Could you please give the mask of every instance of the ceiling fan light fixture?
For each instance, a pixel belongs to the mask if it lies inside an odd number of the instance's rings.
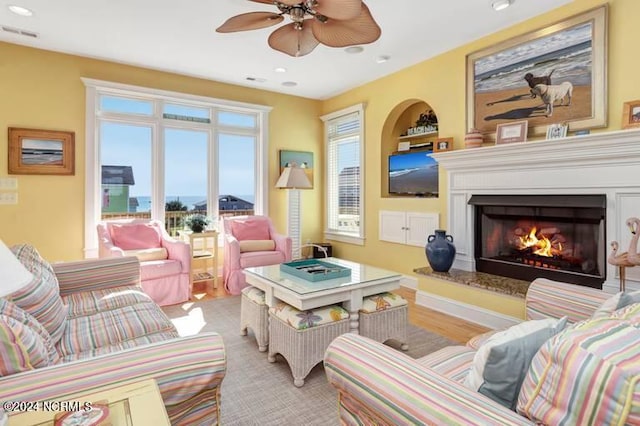
[[[8,6],[7,6],[10,11],[15,14],[20,16],[29,17],[33,16],[33,11],[27,8],[21,6],[15,5],[10,5]]]
[[[496,11],[500,11],[505,9],[509,7],[513,2],[513,0],[497,0],[493,2],[492,3],[492,8]]]

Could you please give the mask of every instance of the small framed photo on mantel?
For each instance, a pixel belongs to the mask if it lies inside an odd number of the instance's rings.
[[[622,127],[623,129],[636,128],[640,127],[640,100],[634,100],[636,101],[625,102],[623,105],[623,114]]]
[[[553,139],[563,138],[567,136],[568,124],[563,123],[561,124],[550,124],[547,128],[546,140]]]
[[[514,143],[525,142],[527,139],[528,121],[524,120],[523,121],[513,122],[498,124],[496,130],[496,145]]]
[[[433,152],[438,152],[449,151],[453,149],[453,138],[440,138],[442,139],[437,139],[433,144]]]

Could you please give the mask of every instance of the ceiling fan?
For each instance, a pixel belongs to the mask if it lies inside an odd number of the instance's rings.
[[[303,56],[311,52],[320,43],[332,47],[343,47],[371,43],[377,40],[381,34],[381,29],[373,18],[367,6],[360,0],[248,0],[258,3],[275,5],[280,12],[252,12],[233,16],[215,30],[221,33],[227,33],[265,28],[279,23],[284,20],[283,15],[288,15],[292,22],[281,27],[272,32],[268,39],[269,47],[295,57]]]

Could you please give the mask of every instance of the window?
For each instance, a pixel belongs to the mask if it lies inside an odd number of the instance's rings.
[[[364,151],[363,131],[364,125],[363,105],[362,104],[321,117],[325,124],[326,146],[326,174],[327,178],[326,199],[326,221],[325,238],[357,244],[364,245],[364,201],[363,197],[364,169],[363,165]]]
[[[215,223],[222,215],[263,214],[267,211],[267,132],[265,124],[268,118],[269,107],[93,80],[83,79],[87,89],[87,120],[85,238],[87,257],[95,257],[97,253],[96,223],[103,219],[126,217],[133,218],[151,218],[163,221],[168,232],[174,236],[183,226],[185,216],[196,212],[207,214]]]

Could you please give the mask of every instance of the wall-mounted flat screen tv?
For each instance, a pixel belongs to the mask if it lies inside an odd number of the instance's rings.
[[[425,150],[421,151],[393,154],[389,156],[389,194],[421,196],[426,197],[438,197],[438,164],[432,157],[433,150]]]

